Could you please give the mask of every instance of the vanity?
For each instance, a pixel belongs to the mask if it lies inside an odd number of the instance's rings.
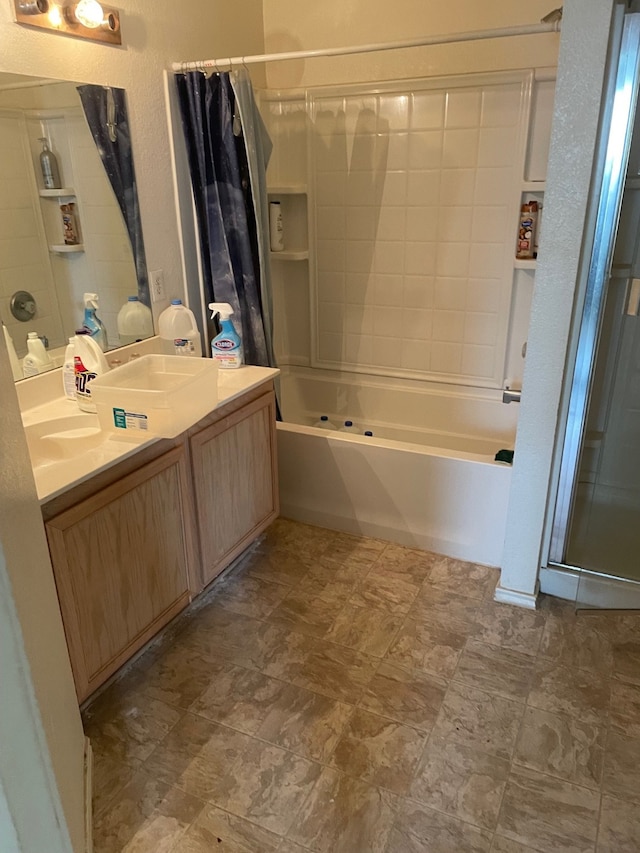
[[[246,366],[234,371],[218,371],[218,401],[210,412],[173,439],[103,437],[99,444],[83,450],[82,441],[98,441],[85,420],[78,436],[81,452],[65,457],[64,435],[58,443],[62,448],[38,465],[37,442],[28,436],[38,433],[37,425],[55,422],[76,405],[59,397],[60,372],[35,378],[52,390],[36,399],[30,379],[18,387],[39,497],[78,698],[81,703],[213,581],[278,515],[274,387],[275,369]]]

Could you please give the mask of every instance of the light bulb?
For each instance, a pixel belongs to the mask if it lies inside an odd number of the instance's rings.
[[[48,15],[48,19],[52,27],[58,28],[62,25],[63,19],[60,7],[54,4],[49,10]]]
[[[95,0],[79,0],[75,7],[73,13],[76,19],[84,26],[88,28],[94,29],[102,25],[104,18],[104,12],[100,3]]]

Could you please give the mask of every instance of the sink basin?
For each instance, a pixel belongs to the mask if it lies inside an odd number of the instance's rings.
[[[32,466],[36,468],[75,457],[101,444],[105,439],[96,414],[77,412],[71,415],[35,423],[24,427]]]

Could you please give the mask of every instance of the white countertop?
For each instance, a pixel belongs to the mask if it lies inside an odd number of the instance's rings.
[[[96,447],[69,458],[40,465],[33,469],[39,502],[43,504],[74,486],[89,479],[100,472],[129,457],[146,447],[162,439],[157,437],[140,439],[105,433],[105,440]],[[235,370],[218,370],[218,399],[213,411],[257,387],[273,380],[280,373],[277,369],[252,366],[244,366]],[[22,408],[22,419],[25,427],[73,414],[77,409],[77,404],[60,396],[48,397],[37,404]],[[46,385],[47,393],[54,387],[50,380]],[[30,393],[29,402],[34,403],[34,395]],[[57,386],[60,390],[62,380],[58,379]]]

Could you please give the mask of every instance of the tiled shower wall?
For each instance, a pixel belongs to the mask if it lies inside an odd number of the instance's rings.
[[[309,91],[306,105],[299,99],[268,101],[263,108],[275,146],[268,179],[271,185],[308,184],[312,242],[309,265],[276,263],[274,278],[277,338],[282,362],[491,388],[520,378],[523,364],[520,352],[525,339],[534,272],[514,269],[515,235],[523,180],[544,180],[554,81],[537,82],[534,92],[534,111],[540,115],[531,135],[525,168],[530,77],[522,75],[487,75],[441,81],[396,84],[392,90],[379,86],[375,94],[352,89]],[[308,170],[305,157],[305,135],[311,139]]]

